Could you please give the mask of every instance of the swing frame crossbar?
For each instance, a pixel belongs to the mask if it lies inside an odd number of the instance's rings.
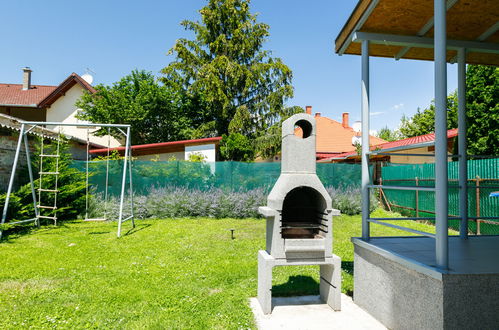
[[[21,125],[16,151],[14,158],[1,220],[0,224],[2,225],[6,223],[9,203],[11,195],[20,154],[24,143],[24,149],[27,165],[33,201],[33,205],[35,217],[23,220],[8,222],[10,224],[18,224],[22,223],[35,222],[36,226],[40,228],[40,217],[31,163],[28,139],[28,134],[36,127],[53,126],[62,127],[66,126],[71,127],[87,127],[87,148],[86,191],[86,197],[88,202],[88,175],[89,153],[89,145],[88,128],[108,128],[108,134],[111,128],[115,128],[121,132],[125,137],[125,152],[123,166],[123,171],[120,198],[120,203],[118,221],[117,237],[121,236],[122,223],[129,220],[133,221],[131,226],[135,227],[134,216],[133,190],[132,173],[131,150],[131,126],[127,124],[75,123],[49,122],[25,121],[19,121]],[[124,202],[126,186],[127,173],[128,171],[129,183],[130,213],[131,215],[124,219],[123,215],[124,207]],[[103,218],[97,220],[88,218],[88,203],[87,201],[85,221],[103,221],[107,220],[107,215]],[[107,190],[109,170],[109,160],[107,160],[106,169],[106,203],[107,201]],[[0,240],[2,237],[2,231],[0,227]],[[41,139],[45,138],[44,133]],[[108,151],[109,149],[109,139],[108,141]],[[56,133],[51,131],[49,133]]]

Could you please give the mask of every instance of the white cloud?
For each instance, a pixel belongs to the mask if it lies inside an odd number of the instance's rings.
[[[378,112],[372,112],[371,111],[370,116],[376,116],[386,113],[384,112],[380,112],[382,111]]]
[[[404,109],[404,103],[398,103],[400,104],[396,104],[391,107],[390,110],[397,110]]]

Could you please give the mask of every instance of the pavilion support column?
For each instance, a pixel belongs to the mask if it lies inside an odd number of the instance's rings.
[[[460,215],[461,219],[460,226],[460,237],[464,239],[468,238],[468,212],[467,161],[467,145],[466,134],[467,130],[466,123],[466,49],[462,48],[458,50],[458,131],[459,161],[459,183],[460,187],[459,201]]]
[[[437,267],[444,269],[448,269],[448,180],[447,157],[447,77],[446,44],[446,4],[445,0],[434,0],[434,15],[435,19],[434,38],[435,95],[435,169],[435,183],[436,237],[436,259]]]
[[[361,88],[362,100],[361,104],[362,136],[361,140],[362,146],[361,154],[362,160],[362,178],[361,183],[362,205],[362,238],[366,240],[370,238],[370,225],[368,221],[370,214],[370,202],[368,185],[370,184],[369,165],[369,160],[368,156],[369,148],[369,40],[362,40],[362,84]]]

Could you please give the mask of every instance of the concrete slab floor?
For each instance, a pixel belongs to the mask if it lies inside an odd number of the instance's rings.
[[[333,311],[328,305],[322,302],[318,296],[282,297],[272,298],[273,306],[272,314],[268,315],[264,315],[256,298],[250,298],[250,305],[253,311],[258,329],[262,330],[287,329],[305,330],[328,329],[370,329],[368,330],[386,329],[382,324],[362,309],[352,302],[352,298],[342,294],[341,301],[342,310],[338,312]]]

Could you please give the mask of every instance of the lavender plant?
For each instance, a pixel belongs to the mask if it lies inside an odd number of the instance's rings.
[[[205,191],[183,188],[175,188],[152,188],[147,194],[134,197],[134,209],[135,217],[139,219],[152,218],[208,217],[217,218],[254,218],[261,217],[258,213],[258,207],[266,204],[268,190],[261,188],[245,191],[227,191],[215,188]],[[342,214],[354,215],[361,213],[361,200],[360,189],[347,188],[342,190],[328,186],[327,190],[331,196],[333,208],[340,210]],[[105,210],[104,200],[101,195],[91,199],[89,216],[94,217],[101,217]],[[117,219],[119,212],[119,198],[112,197],[108,200],[106,212],[109,219]],[[377,201],[371,195],[371,210],[376,209]],[[129,201],[126,201],[125,210],[127,216],[129,212]]]

